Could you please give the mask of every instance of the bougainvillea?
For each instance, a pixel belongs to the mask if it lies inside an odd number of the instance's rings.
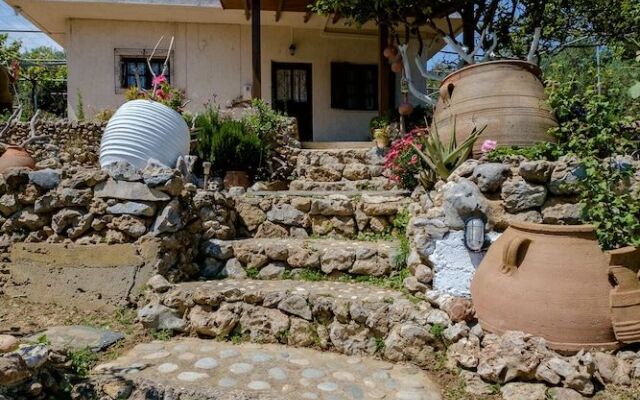
[[[418,180],[416,176],[422,168],[419,156],[413,145],[420,149],[424,145],[420,142],[428,133],[428,128],[418,128],[409,132],[404,136],[394,141],[385,157],[385,168],[387,171],[387,177],[391,180],[400,184],[402,187],[412,189],[418,185]]]

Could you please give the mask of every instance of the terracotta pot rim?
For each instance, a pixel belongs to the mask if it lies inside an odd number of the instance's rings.
[[[225,171],[225,173],[245,173],[249,174],[248,173],[247,171],[239,170],[227,170],[229,171]]]
[[[497,60],[491,61],[483,62],[466,66],[451,73],[447,75],[442,79],[441,84],[441,88],[449,80],[454,76],[464,71],[467,71],[476,68],[480,68],[489,65],[497,65],[502,64],[519,66],[526,70],[533,73],[537,77],[540,79],[542,74],[542,70],[535,64],[522,60]]]
[[[548,233],[590,233],[595,232],[595,226],[590,224],[576,225],[563,225],[541,224],[525,222],[513,222],[509,226],[517,229],[537,232]]]

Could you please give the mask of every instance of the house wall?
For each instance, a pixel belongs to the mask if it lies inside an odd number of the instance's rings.
[[[251,33],[249,25],[229,24],[207,24],[86,20],[73,19],[68,22],[66,46],[69,68],[69,115],[74,117],[78,98],[77,93],[81,93],[86,115],[90,116],[105,108],[115,108],[124,102],[124,95],[116,90],[116,60],[114,48],[151,49],[161,35],[176,37],[172,70],[173,84],[185,90],[190,101],[189,109],[200,110],[205,103],[214,99],[221,104],[239,97],[249,97],[252,79],[251,62]],[[377,37],[328,33],[315,29],[295,29],[285,26],[265,26],[262,30],[262,95],[267,100],[271,100],[271,61],[312,63],[314,141],[369,140],[368,122],[377,112],[349,111],[332,109],[330,103],[330,65],[332,61],[373,64],[378,61]],[[288,49],[293,40],[297,47],[295,55],[291,56]]]

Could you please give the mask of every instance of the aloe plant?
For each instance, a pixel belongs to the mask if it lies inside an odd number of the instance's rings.
[[[456,136],[456,121],[454,119],[451,125],[450,140],[446,146],[440,138],[436,123],[433,123],[433,132],[426,137],[423,143],[423,149],[418,148],[416,144],[412,144],[417,153],[428,167],[428,170],[423,170],[420,174],[419,182],[427,188],[431,187],[437,179],[446,180],[452,172],[468,158],[478,137],[483,133],[487,126],[486,125],[479,130],[475,126],[467,139],[458,146]]]

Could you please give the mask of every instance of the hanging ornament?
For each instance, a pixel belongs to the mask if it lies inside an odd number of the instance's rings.
[[[404,74],[403,74],[400,81],[400,90],[402,94],[406,96],[409,92],[409,83]]]
[[[403,71],[403,67],[402,58],[401,58],[398,60],[391,64],[391,70],[395,73],[400,73]]]
[[[395,58],[398,54],[398,48],[392,45],[389,45],[384,49],[383,54],[385,58],[391,59]]]

